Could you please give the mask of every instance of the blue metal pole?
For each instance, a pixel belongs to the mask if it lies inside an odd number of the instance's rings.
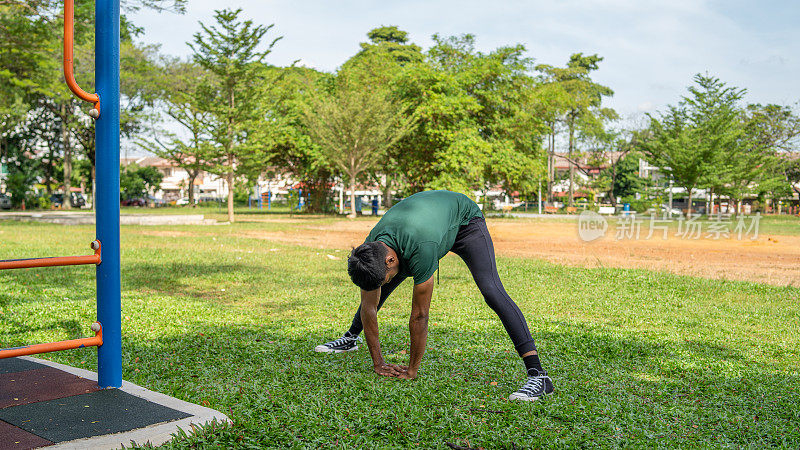
[[[98,348],[98,384],[103,388],[122,386],[121,339],[121,274],[120,251],[120,174],[119,81],[120,9],[119,0],[96,0],[96,88],[100,98],[100,116],[96,123],[96,234],[102,246],[102,262],[97,267],[97,300],[98,320],[103,326],[103,345]]]

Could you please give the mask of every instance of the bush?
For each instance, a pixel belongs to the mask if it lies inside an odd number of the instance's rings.
[[[29,197],[26,201],[30,208],[43,209],[50,209],[54,206],[52,202],[48,196],[32,196],[34,197]]]
[[[241,206],[247,206],[248,202],[248,198],[251,193],[249,190],[244,190],[234,189],[234,205]],[[256,200],[258,199],[253,199]]]
[[[629,203],[631,211],[634,211],[638,213],[642,213],[646,212],[649,208],[654,208],[658,211],[659,205],[655,200],[649,199],[637,199],[632,196],[622,197],[622,204]]]

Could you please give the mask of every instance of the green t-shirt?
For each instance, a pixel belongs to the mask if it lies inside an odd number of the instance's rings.
[[[439,259],[449,252],[453,245],[460,226],[468,224],[470,220],[476,217],[482,217],[482,213],[477,204],[464,194],[441,190],[421,192],[408,197],[392,207],[381,219],[371,231],[365,242],[381,241],[397,252],[400,261],[399,276],[412,276],[415,284],[426,282],[437,271]]]

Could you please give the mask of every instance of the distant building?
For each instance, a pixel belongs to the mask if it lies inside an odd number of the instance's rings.
[[[135,164],[141,167],[153,167],[159,170],[164,176],[159,190],[153,193],[154,197],[161,199],[168,202],[189,196],[189,175],[187,171],[169,160],[155,156],[145,156],[134,158],[123,158],[120,162],[121,166]],[[201,172],[194,181],[194,191],[197,199],[208,198],[222,198],[228,196],[227,184],[224,179],[212,174]]]

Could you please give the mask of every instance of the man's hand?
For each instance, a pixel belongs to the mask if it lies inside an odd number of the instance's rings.
[[[410,380],[416,378],[417,374],[417,370],[410,370],[406,367],[407,370],[399,375],[398,374],[398,378],[406,379]]]
[[[407,375],[408,367],[404,366],[386,363],[381,364],[374,366],[374,371],[378,374],[383,376],[405,378],[403,375]]]

